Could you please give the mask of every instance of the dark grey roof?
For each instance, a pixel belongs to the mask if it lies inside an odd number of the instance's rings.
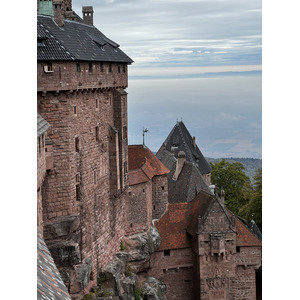
[[[251,221],[248,226],[248,227],[253,234],[261,241],[262,241],[262,234],[255,222],[256,221],[252,220]]]
[[[57,268],[49,251],[38,229],[37,236],[37,300],[50,300],[54,299],[59,300],[71,300],[71,298]]]
[[[173,176],[176,169],[176,161],[170,169],[170,173],[167,175],[168,179],[168,203],[190,202],[198,195],[200,191],[204,191],[210,194],[212,194],[208,186],[205,182],[198,168],[195,164],[186,161],[176,181],[172,179]]]
[[[79,22],[66,19],[64,21],[64,26],[60,27],[54,22],[53,17],[42,15],[38,15],[37,19],[38,23],[38,39],[43,40],[43,45],[37,46],[37,54],[38,60],[68,60],[91,61],[116,62],[125,63],[131,63],[134,61],[126,55],[119,47],[119,45],[109,39],[95,27]]]
[[[171,152],[171,147],[176,144],[175,150],[175,154],[174,152],[175,157],[179,157],[178,156],[179,151],[184,151],[186,155],[186,159],[191,162],[196,163],[201,173],[204,174],[211,173],[211,167],[202,154],[200,150],[196,144],[196,149],[193,145],[193,141],[192,137],[182,121],[176,123],[176,124],[171,131],[167,138],[158,151],[156,155],[162,162],[168,158],[163,158],[166,154],[165,149],[169,152]]]
[[[43,134],[49,129],[50,125],[45,119],[43,119],[41,115],[37,113],[37,137],[41,136]]]

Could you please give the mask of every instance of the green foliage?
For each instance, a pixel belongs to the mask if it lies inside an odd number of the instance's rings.
[[[124,241],[121,241],[120,248],[121,251],[125,251],[126,249],[126,247],[124,243],[122,242]]]
[[[127,276],[131,276],[134,272],[134,270],[132,266],[128,263],[126,265],[125,275]]]
[[[221,161],[214,163],[210,163],[212,167],[212,176],[211,174],[212,183],[216,185],[216,191],[219,195],[222,188],[225,192],[225,203],[228,209],[235,214],[236,214],[243,218],[249,223],[253,217],[260,230],[262,229],[262,168],[257,169],[253,178],[253,184],[251,184],[249,177],[244,174],[244,166],[238,162],[230,162],[223,159]]]
[[[145,299],[144,298],[144,296],[140,287],[136,286],[134,290],[134,294],[133,295],[135,300]]]
[[[83,300],[89,300],[94,298],[95,296],[95,294],[91,292],[89,293],[84,295],[82,299]]]
[[[249,200],[244,206],[239,209],[239,214],[249,222],[250,222],[252,218],[253,218],[255,222],[261,231],[262,231],[262,169],[257,169],[254,176],[253,192],[252,192]]]
[[[244,170],[245,169],[242,163],[236,162],[231,163],[223,159],[219,162],[211,163],[212,171],[211,179],[212,183],[216,185],[216,191],[219,195],[222,189],[225,191],[225,203],[229,210],[231,210],[234,214],[238,214],[240,208],[246,204],[249,200],[248,198],[252,191],[251,183],[249,177],[245,175]]]

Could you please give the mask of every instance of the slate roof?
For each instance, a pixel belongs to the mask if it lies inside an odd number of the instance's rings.
[[[262,241],[262,234],[255,222],[254,220],[251,220],[248,226],[248,227],[253,234],[261,241]]]
[[[41,136],[43,134],[49,129],[50,125],[41,115],[37,113],[37,137]]]
[[[193,163],[185,161],[184,165],[176,181],[172,179],[174,173],[176,169],[176,162],[174,162],[168,175],[168,202],[170,203],[189,202],[193,200],[197,196],[200,191],[204,191],[210,194],[212,194],[208,186],[204,180],[197,166]]]
[[[155,176],[164,175],[169,173],[169,171],[158,159],[151,151],[150,149],[141,145],[129,145],[128,148],[128,158],[129,180],[129,185],[132,185],[141,183],[146,182],[150,180]]]
[[[37,300],[71,300],[71,298],[57,268],[49,251],[38,229],[37,236]]]
[[[211,173],[212,170],[210,164],[206,160],[196,144],[196,149],[193,145],[193,139],[183,122],[177,122],[166,139],[157,153],[156,155],[165,165],[165,161],[169,159],[169,157],[166,153],[166,150],[171,153],[171,146],[176,145],[174,154],[177,159],[179,151],[185,151],[187,161],[196,163],[201,173],[204,174]]]
[[[54,22],[53,17],[44,15],[37,15],[37,38],[44,44],[37,47],[37,56],[38,60],[45,60],[49,61],[56,60],[62,60],[93,61],[110,62],[131,63],[134,61],[126,55],[119,47],[119,45],[108,38],[94,26],[71,20],[65,19],[64,22],[64,26],[60,27]]]

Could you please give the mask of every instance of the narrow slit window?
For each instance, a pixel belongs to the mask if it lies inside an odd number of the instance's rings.
[[[80,62],[79,64],[78,62],[76,66],[77,68],[77,72],[81,72]]]
[[[99,128],[98,125],[95,129],[96,141],[99,141]]]
[[[119,64],[118,66],[118,73],[122,72],[121,71],[121,68]]]
[[[93,67],[92,63],[89,63],[89,72],[92,73],[93,71]]]
[[[104,68],[103,63],[100,63],[100,68],[101,72],[104,72]]]
[[[109,72],[112,72],[112,64],[109,64]]]
[[[78,107],[74,106],[73,109],[74,114],[76,115],[77,113],[77,108]]]
[[[98,99],[95,100],[96,109],[98,109],[99,108]]]
[[[79,152],[79,139],[77,136],[75,139],[75,148],[76,152]]]
[[[126,64],[123,64],[123,72],[126,73]]]
[[[78,184],[76,184],[76,200],[79,201],[80,201],[80,185]]]

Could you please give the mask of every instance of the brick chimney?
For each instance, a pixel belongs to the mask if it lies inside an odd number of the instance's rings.
[[[64,26],[64,16],[62,8],[62,5],[63,1],[61,0],[53,0],[54,19],[54,20],[57,24],[60,27]]]
[[[84,6],[82,7],[83,19],[84,23],[88,25],[92,25],[93,27],[93,6]]]
[[[180,151],[178,154],[178,157],[176,165],[176,169],[172,178],[174,181],[178,181],[177,180],[180,174],[186,160],[186,155],[184,151]]]

